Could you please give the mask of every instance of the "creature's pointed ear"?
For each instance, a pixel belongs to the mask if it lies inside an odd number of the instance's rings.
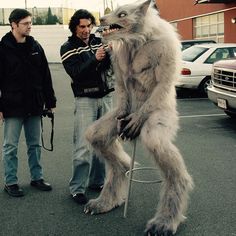
[[[152,4],[153,8],[157,10],[159,13],[159,8],[158,8],[156,0],[152,0]]]
[[[152,0],[146,0],[146,1],[142,3],[139,7],[141,13],[142,11],[143,15],[146,15],[147,10],[150,5],[151,1]]]

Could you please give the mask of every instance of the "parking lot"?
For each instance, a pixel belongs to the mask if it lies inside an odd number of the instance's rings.
[[[45,179],[53,185],[53,192],[39,192],[29,186],[30,181],[27,163],[25,140],[20,139],[19,158],[19,183],[27,194],[22,198],[11,198],[3,190],[4,185],[2,160],[0,164],[0,236],[112,236],[142,236],[147,221],[153,216],[159,197],[160,184],[145,184],[133,183],[132,188],[127,218],[123,218],[123,206],[105,214],[93,216],[83,214],[83,207],[75,204],[69,196],[68,183],[71,173],[71,163],[73,120],[73,98],[70,86],[70,81],[61,64],[50,64],[55,90],[58,100],[55,116],[55,125],[54,152],[43,151],[42,160],[44,171]],[[196,94],[179,91],[178,96],[178,109],[180,117],[180,127],[176,141],[195,183],[195,189],[191,194],[187,219],[179,228],[176,234],[178,236],[236,236],[236,158],[236,122],[228,117],[205,97],[200,97]],[[152,162],[147,153],[138,142],[137,159],[142,166],[151,166]],[[44,131],[45,143],[49,146],[50,124],[48,119],[44,118]],[[124,148],[131,154],[131,145],[126,143]],[[139,172],[137,178],[146,178],[146,173]],[[87,192],[90,198],[96,197],[97,193]],[[1,129],[0,145],[2,145],[2,127]],[[153,178],[160,178],[158,173]]]

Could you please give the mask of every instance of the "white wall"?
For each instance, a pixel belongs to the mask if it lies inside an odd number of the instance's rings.
[[[38,25],[32,26],[31,34],[42,46],[44,49],[49,63],[50,62],[56,63],[61,62],[60,55],[60,48],[61,46],[67,39],[71,34],[68,28],[68,26],[60,25],[44,25],[40,26]],[[10,26],[0,26],[0,38],[10,31]]]

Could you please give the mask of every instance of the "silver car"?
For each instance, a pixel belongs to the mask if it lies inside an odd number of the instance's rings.
[[[234,57],[236,57],[236,44],[230,44],[228,43],[220,44],[209,44],[195,45],[182,51],[182,67],[181,74],[177,82],[176,88],[183,88],[199,90],[203,94],[207,95],[207,87],[210,83],[212,68],[212,64],[217,61],[223,59]]]

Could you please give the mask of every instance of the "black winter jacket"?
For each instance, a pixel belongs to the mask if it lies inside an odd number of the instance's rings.
[[[111,69],[111,63],[110,58],[108,54],[104,60],[100,62],[96,60],[95,54],[97,49],[102,46],[101,39],[97,37],[96,38],[94,34],[90,34],[89,44],[87,45],[80,39],[76,36],[72,35],[61,47],[60,53],[63,65],[66,71],[72,80],[71,86],[75,97],[86,97],[99,98],[104,96],[110,92],[115,90],[111,86],[110,88],[108,83],[106,80],[106,72]]]
[[[0,112],[3,112],[3,117],[23,117],[31,115],[41,115],[44,108],[50,109],[56,107],[56,100],[52,84],[51,76],[46,57],[44,51],[41,46],[33,37],[29,36],[26,37],[26,43],[17,43],[11,31],[2,38],[0,45]]]

